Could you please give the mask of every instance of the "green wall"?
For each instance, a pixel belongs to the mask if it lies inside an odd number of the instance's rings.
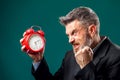
[[[76,7],[81,6],[86,6],[90,7],[95,10],[99,17],[100,17],[101,25],[101,35],[107,35],[114,43],[119,44],[120,44],[120,35],[119,37],[120,31],[120,1],[118,0],[0,0],[0,80],[34,80],[33,76],[31,74],[31,67],[32,61],[26,54],[21,51],[21,46],[19,42],[19,41],[22,37],[23,32],[27,29],[32,25],[38,25],[42,26],[43,31],[44,30],[47,42],[46,44],[45,57],[47,61],[50,68],[50,71],[53,73],[58,69],[64,56],[66,51],[70,49],[71,49],[71,45],[68,42],[68,40],[65,34],[65,30],[64,27],[59,24],[59,22],[58,18],[66,14],[71,10]]]

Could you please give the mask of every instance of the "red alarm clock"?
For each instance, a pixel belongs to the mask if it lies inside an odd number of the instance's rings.
[[[23,47],[24,46],[25,47],[23,51],[24,51],[31,54],[35,54],[41,52],[43,52],[45,46],[45,42],[44,33],[39,26],[31,26],[31,28],[25,31],[25,33],[23,35],[23,39],[21,43]],[[33,28],[36,27],[40,29],[40,30],[35,31]]]

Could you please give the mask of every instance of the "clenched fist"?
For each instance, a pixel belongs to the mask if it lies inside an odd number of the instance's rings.
[[[93,56],[93,52],[91,48],[87,46],[84,47],[79,49],[77,53],[75,53],[75,57],[76,61],[79,65],[81,68],[81,69],[85,67],[91,60],[92,62]]]

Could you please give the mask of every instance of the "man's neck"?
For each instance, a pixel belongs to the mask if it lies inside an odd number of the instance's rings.
[[[91,46],[92,49],[96,47],[97,45],[98,44],[99,44],[102,39],[102,37],[101,39],[99,35],[97,36],[96,37],[94,40],[92,45]]]

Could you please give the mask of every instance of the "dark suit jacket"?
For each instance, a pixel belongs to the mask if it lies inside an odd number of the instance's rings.
[[[96,49],[94,49],[94,52],[93,61],[92,61],[88,64],[82,69],[80,69],[79,65],[76,63],[73,51],[68,51],[65,56],[65,58],[64,58],[61,66],[57,72],[53,76],[49,71],[49,69],[47,64],[44,58],[43,60],[42,60],[37,70],[35,72],[33,67],[32,69],[32,73],[36,80],[120,80],[120,48],[116,45],[111,42],[107,37],[103,42],[98,45]]]

